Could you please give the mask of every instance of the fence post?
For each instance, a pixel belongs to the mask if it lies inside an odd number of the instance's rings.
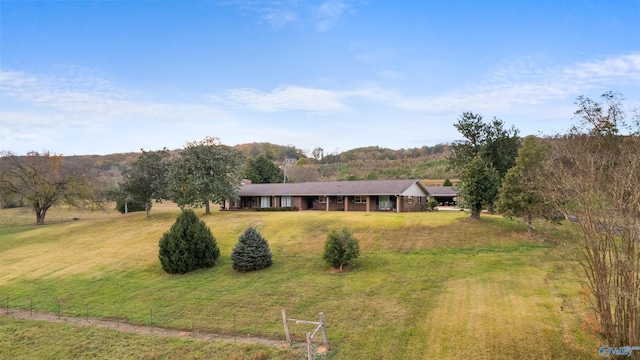
[[[313,350],[312,346],[311,333],[307,332],[306,334],[306,338],[308,355],[308,360],[313,360]]]
[[[282,315],[285,333],[286,338],[288,345],[291,345],[291,341],[288,327],[287,320],[286,316],[285,309],[282,309]]]
[[[322,330],[323,342],[328,351],[329,349],[330,351],[330,346],[328,340],[328,335],[326,327],[325,319],[322,311],[319,314],[319,319],[321,324]]]

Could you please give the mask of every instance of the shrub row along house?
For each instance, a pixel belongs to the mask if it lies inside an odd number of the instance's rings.
[[[417,180],[382,180],[380,181],[347,181],[325,182],[252,184],[245,180],[238,191],[235,199],[226,202],[225,209],[246,209],[289,208],[303,210],[349,211],[391,211],[400,212],[421,211],[429,200],[436,200],[440,204],[455,204],[458,195],[452,187],[425,187]]]

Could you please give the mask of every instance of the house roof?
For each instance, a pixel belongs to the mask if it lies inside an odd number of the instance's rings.
[[[402,195],[407,192],[413,190],[416,186],[426,195],[427,192],[423,185],[417,180],[382,180],[378,181],[345,181],[323,182],[291,183],[249,184],[242,185],[238,191],[237,196],[317,196],[324,195],[328,196],[379,195]]]
[[[449,186],[433,186],[429,187],[425,187],[425,188],[430,195],[433,196],[450,197],[454,197],[458,196],[458,194],[454,189],[453,187]]]
[[[453,189],[453,186],[427,186],[425,188],[429,194],[429,195],[434,196],[458,196],[458,192]]]

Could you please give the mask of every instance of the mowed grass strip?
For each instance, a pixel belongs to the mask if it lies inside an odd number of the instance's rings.
[[[123,215],[115,214],[85,221],[57,223],[40,227],[0,227],[0,264],[9,264],[0,268],[0,301],[8,296],[12,306],[29,308],[32,300],[37,310],[58,311],[71,315],[110,318],[117,316],[126,321],[225,334],[240,334],[280,339],[284,337],[280,312],[284,307],[291,318],[314,320],[323,311],[329,325],[329,335],[338,359],[454,358],[461,354],[451,350],[452,343],[431,330],[440,326],[439,313],[451,313],[452,327],[482,329],[488,337],[503,336],[504,340],[479,342],[471,337],[460,339],[474,343],[474,355],[490,359],[495,346],[518,343],[523,339],[512,331],[514,327],[530,327],[546,348],[554,351],[563,346],[576,350],[578,355],[597,354],[597,347],[580,335],[579,316],[544,308],[556,302],[554,293],[577,294],[575,282],[566,289],[553,289],[544,279],[555,252],[546,245],[527,239],[523,225],[494,216],[488,216],[480,223],[467,221],[464,212],[415,213],[273,212],[217,212],[201,217],[211,229],[221,249],[221,257],[215,267],[179,276],[164,275],[157,259],[159,237],[174,223],[178,209],[153,210],[150,220],[140,213]],[[508,317],[518,313],[516,297],[527,293],[506,291],[513,288],[533,291],[543,305],[534,315],[548,311],[547,320],[541,321],[535,316],[526,316],[516,325],[503,324],[485,316],[473,318],[458,316],[456,304],[463,297],[476,293],[490,304],[504,302],[504,306],[491,309]],[[275,262],[271,268],[251,273],[237,273],[231,268],[230,255],[239,235],[249,226],[256,227],[269,242]],[[348,226],[360,240],[362,253],[356,266],[343,273],[332,272],[320,257],[328,230]],[[291,324],[294,340],[303,341],[305,332],[314,330],[312,326]],[[579,334],[567,337],[550,330],[555,324],[565,328],[564,333]],[[490,285],[505,275],[511,276],[503,285]],[[463,306],[460,311],[487,311]],[[529,308],[530,303],[524,301],[519,309]],[[521,356],[527,349],[516,352]]]
[[[126,333],[113,330],[70,324],[50,323],[42,321],[37,321],[3,318],[0,322],[0,353],[0,359],[39,359],[43,360],[78,359],[143,359],[147,360],[162,359],[218,359],[241,360],[290,359],[300,359],[300,351],[295,349],[268,347],[249,344],[215,341],[202,341],[189,339],[188,333],[184,338],[161,337],[151,334],[146,335]]]
[[[581,312],[580,308],[565,306],[552,294],[558,290],[564,292],[571,291],[577,296],[575,284],[553,284],[545,286],[545,269],[525,266],[516,273],[507,268],[477,276],[472,276],[447,282],[443,291],[437,298],[435,306],[437,310],[432,312],[424,319],[423,325],[428,328],[426,336],[429,340],[428,353],[435,358],[512,359],[532,358],[541,359],[589,359],[598,358],[597,343],[585,334],[574,331],[577,337],[567,333],[567,328],[578,329],[580,325],[577,314]]]

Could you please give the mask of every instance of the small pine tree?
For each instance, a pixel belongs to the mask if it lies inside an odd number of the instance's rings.
[[[183,210],[170,229],[163,235],[159,242],[159,259],[165,272],[172,274],[183,274],[201,268],[210,268],[214,265],[220,254],[216,241],[210,230],[203,221],[199,219],[193,210]]]
[[[359,242],[346,227],[339,231],[334,229],[328,235],[325,244],[323,258],[329,265],[335,268],[339,268],[342,272],[343,266],[352,263],[359,255]]]
[[[443,184],[443,186],[453,186],[452,181],[451,183],[450,179],[446,178]]]
[[[263,269],[272,265],[272,255],[269,248],[268,242],[261,235],[258,231],[251,227],[250,227],[240,236],[238,242],[234,248],[231,257],[233,268],[238,271],[245,272]]]

